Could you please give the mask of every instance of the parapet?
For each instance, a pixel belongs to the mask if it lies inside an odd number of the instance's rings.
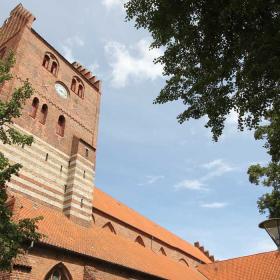
[[[31,28],[32,24],[35,19],[35,18],[32,13],[31,13],[22,6],[22,4],[18,4],[10,13],[10,18],[6,19],[3,25],[0,29],[0,46],[6,42],[8,40],[17,34],[22,28],[26,27]]]
[[[80,73],[87,81],[98,89],[98,91],[101,91],[101,81],[96,79],[96,75],[95,77],[89,70],[84,67],[79,63],[77,62],[73,62],[72,64],[74,68],[76,68]]]
[[[203,246],[201,246],[199,242],[195,242],[194,245],[196,247],[205,255],[213,262],[215,261],[215,259],[213,255],[210,255],[209,251],[205,250]]]

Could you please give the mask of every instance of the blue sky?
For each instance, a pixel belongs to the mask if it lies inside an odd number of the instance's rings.
[[[86,0],[82,1],[66,0],[55,1],[21,0],[22,4],[34,14],[37,18],[33,26],[39,33],[71,62],[76,60],[87,67],[103,81],[103,87],[98,144],[96,178],[96,185],[104,191],[190,242],[199,241],[218,259],[228,258],[276,249],[268,236],[258,228],[258,223],[266,218],[258,214],[256,203],[257,199],[265,189],[249,184],[246,172],[248,165],[257,162],[265,162],[267,158],[261,142],[254,141],[252,132],[238,132],[236,128],[236,118],[234,113],[229,116],[224,134],[218,143],[212,142],[210,131],[203,127],[206,120],[192,121],[179,126],[175,118],[184,108],[180,102],[163,105],[152,105],[153,100],[165,83],[161,74],[162,68],[152,63],[154,57],[161,55],[159,50],[149,51],[149,34],[142,30],[136,30],[131,23],[125,22],[125,13],[120,0]],[[8,17],[10,10],[20,2],[13,0],[0,0],[1,6],[0,18],[1,22]]]

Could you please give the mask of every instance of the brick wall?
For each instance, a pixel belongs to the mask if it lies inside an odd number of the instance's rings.
[[[97,260],[92,260],[84,257],[72,255],[72,254],[60,251],[54,248],[34,248],[29,254],[29,261],[32,266],[31,274],[29,274],[29,278],[18,278],[26,280],[24,279],[34,280],[43,279],[53,267],[59,263],[63,263],[71,275],[74,280],[83,280],[81,279],[90,280],[96,279],[99,280],[113,280],[134,279],[141,280],[160,279],[157,277],[153,277],[149,275],[139,272],[124,268]]]
[[[110,221],[117,234],[122,236],[134,242],[138,236],[141,236],[144,242],[146,248],[149,248],[157,254],[161,254],[160,249],[163,248],[166,253],[167,257],[168,257],[179,262],[182,258],[188,263],[186,264],[181,261],[182,265],[196,266],[201,263],[186,253],[182,252],[181,250],[177,249],[162,241],[151,237],[151,236],[144,232],[140,230],[130,226],[106,214],[101,212],[96,209],[93,209],[94,220],[95,226],[101,228]]]

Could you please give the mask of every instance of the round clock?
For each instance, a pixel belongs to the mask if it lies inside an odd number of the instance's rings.
[[[68,89],[62,84],[58,82],[56,83],[55,84],[55,89],[57,94],[62,98],[67,99],[69,94],[68,91]]]

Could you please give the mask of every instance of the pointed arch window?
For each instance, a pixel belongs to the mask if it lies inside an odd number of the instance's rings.
[[[47,104],[43,104],[42,109],[41,107],[40,118],[39,122],[44,125],[46,122],[48,112],[48,108]]]
[[[57,66],[58,68],[57,62],[53,61],[52,64],[51,69],[51,73],[56,76],[57,74]]]
[[[50,61],[50,56],[47,54],[45,54],[43,61],[43,66],[47,69],[48,69]]]
[[[84,85],[82,81],[79,77],[75,76],[72,78],[71,89],[72,91],[81,98],[83,99],[84,97]]]
[[[73,78],[72,81],[71,86],[71,90],[74,92],[76,92],[76,85],[77,83],[75,78]]]
[[[144,247],[145,247],[145,244],[141,236],[138,236],[135,240],[135,242],[139,244]]]
[[[189,265],[187,261],[185,259],[181,258],[179,261],[179,263],[181,263],[188,266],[189,268]]]
[[[44,279],[45,280],[73,280],[73,279],[69,271],[65,266],[63,263],[59,263],[50,270]]]
[[[39,99],[36,97],[35,97],[32,102],[32,103],[30,111],[30,116],[33,118],[37,117],[36,116],[39,105]]]
[[[116,232],[111,222],[106,223],[103,227],[105,229],[109,230],[111,233],[116,234]]]
[[[167,255],[163,247],[161,247],[159,251],[162,255],[167,256]]]
[[[58,61],[55,56],[51,53],[50,52],[46,52],[44,56],[44,57],[42,65],[45,68],[55,76],[57,76],[59,66]]]
[[[65,128],[66,121],[64,116],[62,115],[60,115],[58,119],[56,131],[57,134],[62,137],[64,136]]]

